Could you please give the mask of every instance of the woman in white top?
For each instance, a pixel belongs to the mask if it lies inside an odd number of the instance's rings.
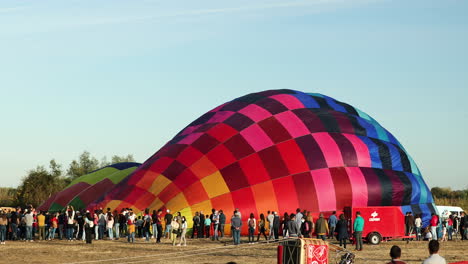
[[[186,246],[186,238],[187,222],[185,216],[182,216],[181,225],[181,235],[179,244],[176,246],[181,246],[181,245],[183,241],[183,246]]]
[[[108,212],[107,215],[106,222],[106,226],[108,234],[109,240],[113,240],[113,232],[114,218],[111,212]]]
[[[68,241],[71,241],[73,239],[73,235],[75,220],[75,214],[74,207],[72,206],[67,206],[66,216],[67,218],[67,237]]]
[[[415,219],[415,227],[416,229],[417,241],[420,241],[421,239],[421,228],[422,224],[421,215],[420,217],[419,213]]]
[[[256,220],[253,213],[251,213],[249,218],[247,222],[248,226],[248,236],[249,244],[253,244],[254,242],[254,235],[256,227]]]

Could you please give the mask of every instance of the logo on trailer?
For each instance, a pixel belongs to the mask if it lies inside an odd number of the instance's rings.
[[[380,216],[378,219],[378,215],[380,215],[375,211],[370,215],[373,217],[369,218],[370,223],[371,222],[381,221],[380,220]]]

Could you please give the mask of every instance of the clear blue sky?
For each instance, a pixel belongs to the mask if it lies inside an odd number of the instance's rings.
[[[66,165],[86,149],[96,157],[131,154],[140,162],[144,161],[187,124],[215,106],[248,93],[269,89],[285,88],[322,93],[355,106],[371,115],[398,138],[419,166],[429,186],[449,186],[456,189],[468,187],[468,174],[465,166],[468,159],[468,1],[456,0],[424,1],[347,0],[249,1],[0,1],[0,87],[1,91],[0,116],[0,186],[17,186],[28,170],[38,165],[46,165],[53,158]]]

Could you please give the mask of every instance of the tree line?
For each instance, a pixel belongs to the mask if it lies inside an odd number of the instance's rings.
[[[10,188],[0,187],[0,206],[12,207],[29,205],[38,206],[44,202],[49,197],[53,194],[64,189],[70,182],[79,177],[90,173],[100,168],[113,164],[123,162],[135,162],[133,155],[121,156],[116,155],[112,156],[110,162],[105,156],[99,161],[96,157],[92,156],[88,151],[84,151],[80,156],[69,164],[65,171],[62,165],[58,163],[53,159],[49,162],[48,166],[41,165],[28,171],[21,181],[17,188]]]
[[[450,188],[435,187],[431,189],[431,192],[434,198],[436,205],[454,206],[458,206],[465,210],[468,210],[468,188],[466,188],[462,190],[453,190]]]

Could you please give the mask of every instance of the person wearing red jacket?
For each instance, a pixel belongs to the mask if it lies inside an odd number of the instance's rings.
[[[430,222],[432,238],[432,240],[437,240],[437,232],[438,220],[439,222],[438,216],[433,213],[432,212],[432,216]]]

